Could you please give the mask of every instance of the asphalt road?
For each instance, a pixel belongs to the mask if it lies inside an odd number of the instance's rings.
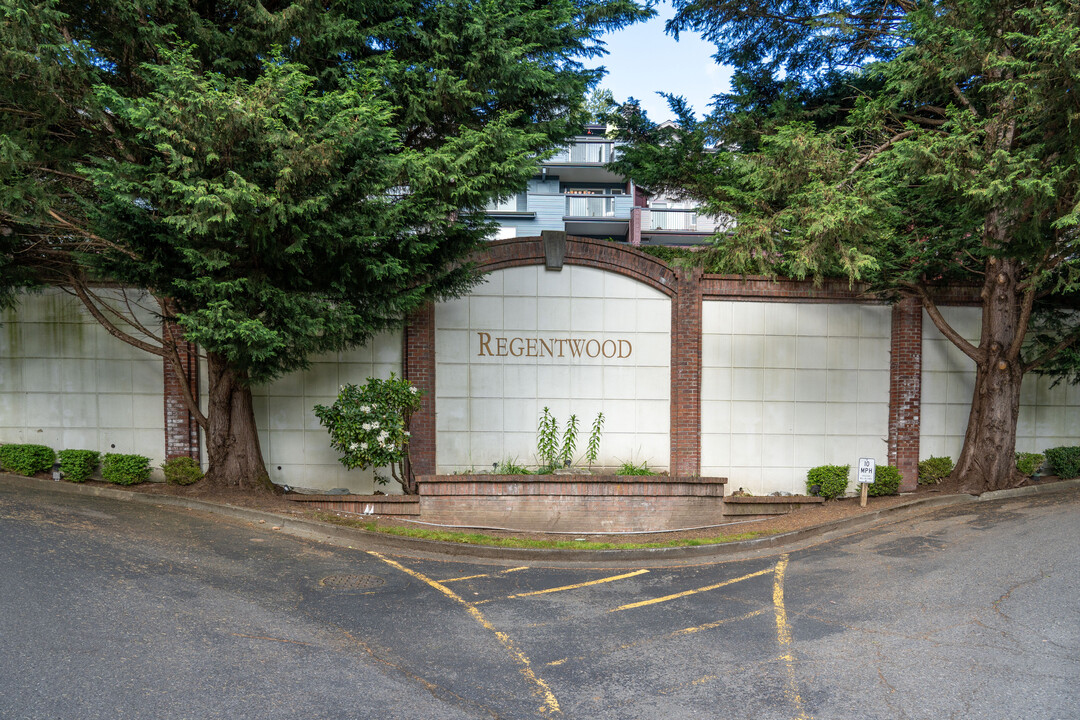
[[[577,719],[788,718],[1060,718],[1080,718],[1080,491],[944,508],[786,554],[676,567],[566,568],[450,561],[323,545],[274,532],[270,527],[199,513],[100,498],[64,495],[0,482],[0,719],[194,718],[573,718]]]

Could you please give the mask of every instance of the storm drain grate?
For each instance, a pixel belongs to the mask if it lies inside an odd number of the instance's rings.
[[[375,588],[385,584],[385,580],[377,576],[365,574],[339,574],[325,577],[319,582],[320,587],[331,589],[344,590],[355,590]]]

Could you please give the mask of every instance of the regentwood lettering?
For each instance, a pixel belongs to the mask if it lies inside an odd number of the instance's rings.
[[[632,342],[626,339],[546,338],[536,338],[493,336],[489,333],[481,331],[477,333],[479,344],[478,357],[488,356],[497,357],[521,357],[594,358],[621,359],[630,357],[633,351]]]

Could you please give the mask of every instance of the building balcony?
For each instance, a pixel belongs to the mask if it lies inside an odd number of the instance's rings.
[[[558,152],[548,160],[546,164],[591,165],[602,165],[612,161],[615,154],[615,145],[613,141],[598,140],[584,140],[576,142]]]

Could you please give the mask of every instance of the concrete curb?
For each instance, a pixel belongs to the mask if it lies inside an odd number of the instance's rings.
[[[915,500],[861,515],[787,533],[731,543],[683,547],[625,550],[585,550],[506,548],[454,543],[395,536],[229,505],[165,495],[152,495],[117,489],[87,486],[0,473],[0,482],[16,487],[20,484],[30,484],[41,489],[75,495],[86,495],[210,513],[252,523],[263,523],[291,536],[353,549],[406,553],[429,557],[512,562],[542,562],[569,565],[583,565],[639,563],[676,564],[688,561],[731,560],[793,549],[810,541],[822,541],[885,521],[896,521],[933,509],[978,502],[1056,493],[1080,487],[1080,478],[1041,485],[989,492],[979,496],[960,494]]]

